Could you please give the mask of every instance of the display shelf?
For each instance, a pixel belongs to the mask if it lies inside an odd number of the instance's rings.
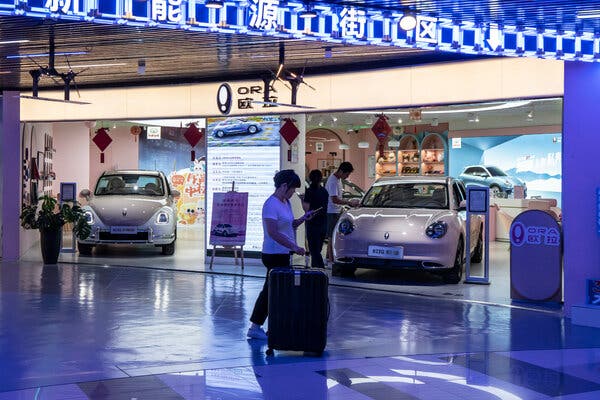
[[[396,151],[392,150],[387,150],[382,153],[384,154],[379,154],[379,150],[376,154],[377,163],[376,164],[376,177],[378,178],[384,176],[393,176],[397,175],[398,168]]]
[[[420,155],[419,144],[416,136],[409,134],[404,134],[400,140],[398,154],[398,175],[416,175],[420,173]]]
[[[433,174],[446,175],[446,144],[442,136],[436,133],[428,133],[423,139],[421,146],[421,173],[425,175]]]

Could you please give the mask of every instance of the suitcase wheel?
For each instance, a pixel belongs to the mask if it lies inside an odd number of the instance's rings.
[[[266,355],[269,356],[273,356],[274,354],[274,350],[272,348],[268,348],[266,352]]]

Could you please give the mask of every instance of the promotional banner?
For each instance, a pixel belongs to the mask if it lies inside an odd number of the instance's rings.
[[[241,246],[245,245],[246,239],[247,214],[248,208],[248,193],[242,193],[232,191],[224,193],[213,193],[211,226],[209,243],[212,245],[236,245]]]
[[[263,238],[262,219],[262,206],[265,201],[274,191],[273,175],[280,169],[280,145],[281,137],[279,132],[280,122],[279,117],[266,116],[247,118],[223,118],[207,119],[207,141],[208,145],[207,156],[207,221],[212,221],[212,214],[213,196],[218,193],[231,191],[234,183],[235,189],[248,194],[246,241],[244,249],[248,251],[261,251]],[[207,237],[211,236],[211,232],[207,230]]]

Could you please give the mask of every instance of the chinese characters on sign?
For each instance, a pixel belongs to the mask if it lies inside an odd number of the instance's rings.
[[[166,22],[179,23],[182,19],[182,0],[152,0],[152,19],[158,21]]]
[[[44,6],[44,7],[48,9],[52,12],[60,12],[66,14],[69,10],[71,7],[71,0],[46,0]]]
[[[339,27],[341,31],[341,36],[349,38],[361,38],[365,37],[365,27],[367,20],[366,14],[364,10],[359,10],[353,7],[342,9],[340,16],[340,20]]]
[[[560,246],[560,234],[557,229],[541,226],[526,226],[520,222],[514,222],[511,227],[510,234],[511,244],[515,246],[521,246],[525,244],[530,245]]]
[[[250,7],[252,15],[250,21],[249,26],[256,29],[273,30],[277,28],[277,19],[279,11],[279,0],[252,0],[252,3]]]

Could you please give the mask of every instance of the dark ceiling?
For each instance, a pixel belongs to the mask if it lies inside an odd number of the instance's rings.
[[[410,48],[327,44],[323,42],[282,39],[266,36],[252,36],[194,32],[178,30],[48,20],[4,15],[0,20],[0,40],[29,39],[29,43],[0,45],[0,87],[4,90],[31,90],[32,80],[29,71],[48,64],[48,57],[7,59],[7,55],[48,53],[50,33],[54,31],[56,52],[87,52],[87,54],[56,57],[56,69],[60,72],[67,72],[69,63],[75,72],[82,72],[74,79],[78,87],[106,87],[247,79],[256,79],[278,67],[280,41],[285,41],[285,62],[287,70],[300,71],[306,67],[307,82],[310,74],[332,73],[345,71],[469,59],[477,56]],[[321,3],[348,5],[397,11],[412,7],[421,13],[447,18],[459,16],[464,20],[502,22],[513,25],[525,21],[554,28],[559,25],[568,30],[582,29],[589,31],[600,30],[599,20],[577,20],[576,13],[585,10],[600,9],[600,1],[514,0],[449,0],[427,1],[392,0],[356,1],[329,0]],[[42,76],[40,88],[61,89],[62,83]],[[138,74],[138,60],[146,60],[145,74]],[[325,47],[332,47],[331,58],[324,58]]]

